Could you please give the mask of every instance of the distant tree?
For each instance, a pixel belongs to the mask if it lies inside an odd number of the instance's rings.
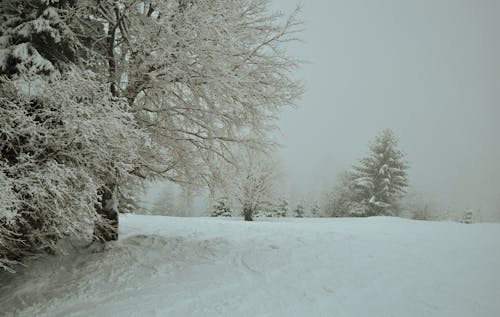
[[[265,199],[267,200],[262,201],[258,209],[255,214],[256,217],[275,217],[276,215],[276,207],[274,203],[270,200]]]
[[[420,192],[411,187],[410,187],[404,197],[397,204],[398,208],[401,212],[400,216],[409,218],[417,220],[436,220],[444,218],[444,213],[439,209],[438,205],[431,195]]]
[[[156,215],[177,215],[177,210],[176,197],[175,193],[170,186],[164,186],[160,192],[154,200],[152,207],[150,209],[150,213]]]
[[[272,202],[276,196],[276,192],[278,181],[281,175],[277,162],[272,156],[250,149],[241,151],[236,157],[233,164],[226,164],[223,180],[217,191],[223,193],[223,196],[228,197],[241,206],[243,218],[247,221],[252,221],[254,216],[260,211],[267,210],[271,207],[270,202]]]
[[[320,207],[318,203],[316,202],[314,202],[311,207],[311,213],[312,217],[318,217],[320,213]]]
[[[276,206],[276,216],[279,217],[285,217],[288,215],[288,211],[289,205],[288,200],[284,198],[282,198],[278,204]]]
[[[461,223],[469,224],[473,223],[473,211],[469,209],[466,209],[463,214],[461,219],[460,220]]]
[[[352,177],[353,199],[364,207],[367,216],[376,215],[393,215],[398,212],[396,206],[397,201],[405,192],[408,183],[407,174],[408,164],[405,159],[404,155],[398,148],[398,142],[393,132],[389,129],[386,129],[378,136],[370,147],[370,151],[367,157],[360,160],[358,164],[354,165],[352,171]]]
[[[304,217],[304,204],[302,201],[298,203],[293,212],[294,216],[300,218]]]
[[[353,174],[347,171],[342,171],[337,178],[337,182],[332,191],[326,194],[324,202],[324,208],[326,215],[334,217],[354,217],[366,215],[366,208],[363,204],[356,201],[355,192],[356,192],[353,183]]]
[[[238,186],[240,194],[238,199],[242,205],[242,213],[246,221],[252,221],[253,219],[254,212],[257,211],[264,201],[269,197],[273,195],[273,190],[276,183],[278,171],[277,168],[276,163],[262,155],[251,155],[252,158],[246,161],[246,166],[243,166],[241,170],[242,175],[241,182]]]
[[[228,199],[225,197],[220,197],[216,202],[214,205],[210,214],[211,217],[231,217],[232,215],[231,209],[229,205],[228,204]]]

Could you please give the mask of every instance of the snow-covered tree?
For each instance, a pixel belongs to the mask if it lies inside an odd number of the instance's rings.
[[[288,214],[289,204],[287,199],[283,198],[282,198],[276,206],[276,216],[279,217],[286,217]]]
[[[272,209],[272,202],[276,196],[276,192],[281,174],[278,164],[275,158],[259,151],[249,150],[242,150],[236,157],[235,163],[227,163],[225,167],[224,178],[223,182],[217,184],[217,191],[234,202],[234,205],[239,205],[242,214],[247,221],[252,221],[259,211],[264,215]]]
[[[100,64],[106,72],[105,76],[113,82],[112,87],[115,94],[126,98],[138,124],[148,131],[156,148],[160,149],[143,160],[140,170],[156,171],[163,177],[181,184],[207,182],[217,173],[217,160],[232,160],[231,151],[235,143],[260,147],[269,144],[264,134],[274,127],[276,115],[283,106],[293,104],[302,91],[301,85],[290,76],[291,71],[299,64],[284,51],[284,44],[295,39],[300,27],[296,12],[288,18],[279,13],[268,13],[269,0],[199,0],[186,2],[176,0],[158,1],[90,1],[95,9],[92,13],[93,21],[101,21],[106,27],[91,36],[93,45],[98,47],[96,55],[102,57]],[[78,29],[87,30],[88,19],[79,19]],[[98,45],[105,34],[104,48]]]
[[[68,234],[84,237],[88,235],[88,226],[95,222],[103,229],[111,225],[101,214],[97,213],[95,206],[100,205],[98,191],[110,177],[126,181],[139,158],[136,148],[148,137],[130,124],[131,116],[122,110],[125,104],[114,100],[106,86],[94,80],[92,75],[75,70],[50,83],[38,77],[33,77],[33,85],[37,88],[28,90],[6,80],[0,81],[0,174],[4,188],[0,194],[0,201],[4,201],[6,208],[0,216],[0,225],[10,234],[9,243],[0,249],[0,258],[16,259],[28,252],[51,251],[55,249],[57,240]]]
[[[473,223],[474,219],[474,214],[472,210],[468,209],[466,209],[463,213],[463,214],[460,220],[461,223],[469,224]]]
[[[320,207],[318,203],[316,202],[314,202],[311,206],[310,212],[312,217],[318,217],[320,214]]]
[[[158,194],[154,200],[152,205],[149,211],[151,214],[158,215],[176,215],[177,210],[176,201],[176,194],[170,186],[164,186]]]
[[[295,217],[301,218],[304,217],[304,205],[303,201],[300,201],[297,205],[293,211],[294,218]]]
[[[120,187],[147,179],[164,178],[186,186],[208,183],[218,174],[223,161],[235,161],[232,153],[239,145],[262,149],[271,144],[265,134],[274,127],[278,113],[283,107],[294,103],[303,90],[291,73],[299,64],[284,51],[285,43],[295,40],[301,24],[296,13],[287,18],[280,14],[268,12],[269,0],[196,0],[192,1],[164,0],[143,1],[135,0],[4,0],[0,6],[0,73],[8,82],[2,82],[2,122],[0,126],[1,166],[1,183],[9,188],[2,191],[0,200],[7,206],[0,216],[0,240],[24,245],[31,250],[50,249],[63,231],[59,226],[75,231],[79,221],[96,222],[95,235],[102,240],[117,239],[117,233]],[[51,186],[82,186],[82,196],[74,202],[72,192],[79,192],[72,187],[57,197],[60,201],[56,207],[44,205],[35,193],[24,193],[20,184],[24,170],[43,170],[53,163],[63,170],[43,179],[52,181]],[[75,213],[64,213],[67,223],[58,219],[62,210],[84,202],[88,205],[78,207],[80,219]],[[13,247],[0,255],[4,263],[20,250]],[[27,120],[26,130],[14,129],[13,122],[22,117]],[[22,205],[18,200],[24,203],[36,201],[35,207]],[[38,181],[40,174],[23,185]],[[81,182],[72,181],[76,174]],[[11,212],[19,207],[23,212]]]
[[[405,192],[408,185],[407,174],[408,165],[403,154],[398,148],[398,142],[392,130],[386,129],[378,136],[370,147],[370,152],[367,157],[360,160],[358,164],[353,167],[352,174],[352,181],[354,192],[354,201],[363,205],[366,209],[366,215],[389,215],[397,213],[395,203]]]
[[[224,197],[220,197],[216,202],[212,208],[212,210],[210,214],[211,217],[231,217],[232,215],[231,209],[229,205],[228,204],[228,199]]]
[[[45,0],[4,0],[0,6],[0,74],[10,76],[22,73],[53,75],[57,74],[71,62],[76,63],[77,59],[78,41],[63,15],[63,11],[69,9],[74,1],[66,0],[55,1]]]
[[[103,70],[103,76],[112,82],[111,89],[114,95],[126,98],[137,123],[149,133],[153,147],[145,156],[135,171],[152,173],[183,185],[196,186],[203,183],[209,185],[219,176],[221,163],[234,160],[232,153],[239,145],[263,149],[271,144],[265,134],[275,127],[276,117],[283,106],[293,104],[302,91],[302,86],[290,75],[299,64],[284,51],[286,43],[295,40],[301,24],[298,18],[298,10],[287,18],[280,13],[268,13],[269,0],[199,0],[186,2],[177,0],[157,1],[89,1],[79,6],[88,14],[74,19],[73,27],[86,36],[81,41],[94,57],[91,64],[95,68]],[[99,21],[104,27],[94,26]]]
[[[326,193],[323,206],[326,215],[334,217],[355,217],[364,215],[366,212],[366,207],[361,203],[356,201],[355,190],[353,184],[353,174],[347,171],[343,171],[338,175],[336,184],[331,192]]]

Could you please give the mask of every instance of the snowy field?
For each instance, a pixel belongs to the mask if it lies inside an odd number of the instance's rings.
[[[358,219],[282,219],[260,220],[250,223],[235,219],[205,218],[176,218],[156,216],[129,216],[121,217],[121,239],[102,252],[91,252],[93,248],[74,250],[66,256],[41,259],[15,275],[0,274],[0,316],[9,316],[279,316],[500,316],[500,225],[421,222],[386,217]]]

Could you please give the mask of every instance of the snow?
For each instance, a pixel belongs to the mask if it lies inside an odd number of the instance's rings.
[[[0,308],[8,316],[301,316],[500,316],[500,224],[463,224],[447,222],[424,222],[385,217],[369,218],[262,219],[248,223],[234,218],[182,218],[128,215],[121,218],[121,240],[109,245],[104,252],[96,252],[95,248],[75,249],[66,256],[41,258],[14,275],[0,274]]]

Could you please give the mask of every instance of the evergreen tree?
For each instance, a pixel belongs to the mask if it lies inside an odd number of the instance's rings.
[[[312,217],[318,217],[320,212],[320,206],[316,202],[312,205],[311,209],[311,213]]]
[[[289,205],[289,204],[287,199],[282,199],[280,203],[277,206],[276,213],[278,218],[279,217],[286,217],[288,213]]]
[[[365,215],[391,215],[397,213],[395,206],[396,202],[405,192],[408,185],[407,174],[408,165],[403,154],[398,148],[398,142],[392,130],[386,129],[378,136],[370,147],[370,152],[368,156],[360,160],[359,164],[354,166],[352,172],[352,179],[353,195],[354,201],[364,207]]]
[[[227,198],[223,197],[219,198],[213,207],[212,211],[210,215],[212,217],[230,217],[232,216],[232,212],[230,206],[228,205]]]
[[[303,202],[299,202],[293,212],[295,217],[301,218],[304,217],[304,209]]]
[[[3,0],[0,9],[0,53],[0,74],[10,76],[22,73],[52,75],[67,67],[69,63],[75,63],[77,59],[78,42],[70,27],[63,17],[64,11],[73,10],[75,1],[62,0],[58,1],[38,0]]]

